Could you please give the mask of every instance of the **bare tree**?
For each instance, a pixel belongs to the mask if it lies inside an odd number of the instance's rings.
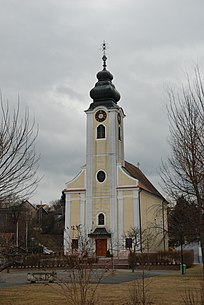
[[[19,202],[32,194],[36,188],[39,181],[40,180],[36,172],[38,167],[39,157],[36,153],[35,149],[35,145],[38,133],[35,127],[35,121],[30,120],[29,112],[25,110],[25,112],[21,115],[19,101],[16,109],[11,111],[7,101],[6,105],[3,101],[2,95],[0,95],[0,121],[1,119],[0,126],[0,203],[4,203],[10,204],[17,200]]]
[[[181,94],[176,94],[173,89],[168,92],[169,96],[168,117],[169,118],[170,130],[169,142],[171,150],[171,154],[166,163],[162,165],[162,172],[161,176],[166,190],[168,194],[176,199],[183,196],[192,202],[199,210],[200,214],[199,229],[203,258],[204,258],[204,231],[202,227],[202,212],[204,208],[204,89],[200,71],[197,66],[194,71],[194,78],[190,79],[190,77],[187,78],[188,82],[186,87],[182,86]]]
[[[137,263],[140,263],[140,265],[143,265],[142,257],[144,252],[149,253],[152,247],[156,240],[156,237],[152,229],[155,227],[150,227],[145,229],[142,231],[137,227],[131,227],[125,236],[126,238],[126,246],[129,250],[128,261],[130,266],[132,270],[133,273],[137,265]]]
[[[95,257],[82,257],[78,255],[73,257],[70,265],[66,272],[67,276],[63,278],[58,278],[57,281],[59,289],[57,293],[63,294],[66,299],[67,303],[71,305],[92,305],[99,304],[99,300],[97,296],[97,291],[102,280],[107,270],[105,269],[96,268],[94,265]]]
[[[151,283],[151,281],[150,279],[146,279],[143,272],[141,280],[136,280],[130,283],[130,284],[128,287],[128,298],[127,296],[128,302],[124,305],[146,305],[155,304],[153,303],[153,299],[150,295],[150,289],[149,287]]]

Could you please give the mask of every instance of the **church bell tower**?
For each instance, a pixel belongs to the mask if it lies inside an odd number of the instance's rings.
[[[118,221],[116,215],[118,214],[117,207],[117,168],[124,165],[124,151],[123,128],[123,120],[125,116],[122,108],[117,104],[120,99],[120,95],[112,82],[113,76],[106,68],[106,46],[104,42],[103,47],[103,69],[96,75],[98,80],[93,88],[90,92],[90,96],[93,100],[86,112],[87,117],[86,152],[86,223],[88,232],[92,232],[89,236],[96,239],[96,244],[100,236],[106,241],[111,238],[112,242],[117,239],[118,225]],[[105,249],[105,242],[103,248]]]
[[[64,242],[64,254],[79,252],[80,253],[89,252],[93,253],[97,256],[108,256],[108,254],[119,255],[128,255],[129,251],[133,246],[131,238],[125,237],[132,228],[135,228],[141,232],[149,231],[151,227],[151,240],[148,240],[148,251],[153,251],[164,250],[168,241],[165,237],[164,233],[167,227],[167,205],[164,198],[152,184],[138,167],[124,160],[124,142],[123,123],[125,115],[122,108],[118,104],[120,99],[120,95],[112,82],[113,76],[107,69],[106,44],[103,42],[102,70],[97,73],[97,82],[90,92],[90,96],[92,100],[88,108],[85,112],[87,117],[86,138],[86,163],[76,177],[67,182],[64,190],[65,196],[65,219]],[[162,224],[164,230],[159,233],[157,224]],[[142,238],[137,250],[143,249]],[[155,228],[152,227],[152,223],[156,224]],[[155,243],[150,245],[152,239]]]

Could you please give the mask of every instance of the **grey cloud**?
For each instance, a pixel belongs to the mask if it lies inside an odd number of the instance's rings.
[[[5,99],[8,98],[11,104],[15,104],[19,92],[22,107],[28,106],[31,114],[40,125],[37,149],[42,156],[39,171],[45,176],[32,200],[37,203],[41,200],[48,202],[59,197],[66,181],[73,178],[80,170],[85,161],[85,140],[86,116],[84,112],[91,102],[89,92],[96,82],[96,74],[102,67],[100,45],[104,38],[108,43],[109,47],[107,51],[108,61],[108,68],[114,76],[113,82],[121,95],[119,105],[123,107],[127,116],[125,120],[125,155],[127,160],[135,164],[140,161],[141,168],[150,177],[152,182],[157,184],[159,179],[158,172],[161,158],[165,158],[169,150],[167,143],[168,129],[165,106],[167,99],[165,93],[165,88],[170,83],[183,82],[185,75],[184,70],[197,60],[204,69],[204,46],[203,35],[204,21],[203,17],[204,5],[203,0],[192,1],[188,0],[157,0],[153,1],[145,0],[103,0],[44,0],[40,1],[2,0],[0,14],[0,34],[1,38],[0,61],[0,87],[3,91]]]
[[[77,92],[77,91],[72,88],[69,87],[65,85],[65,86],[60,85],[56,87],[56,91],[58,94],[62,94],[69,97],[70,99],[83,100],[83,96]]]

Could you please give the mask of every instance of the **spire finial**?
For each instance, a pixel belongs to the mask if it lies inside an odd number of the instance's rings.
[[[103,62],[103,69],[106,70],[106,65],[107,67],[106,62],[107,58],[106,53],[107,48],[108,48],[106,43],[105,40],[104,40],[101,47],[103,54],[102,58]]]

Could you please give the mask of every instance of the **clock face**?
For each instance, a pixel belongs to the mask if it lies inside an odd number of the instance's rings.
[[[96,112],[95,117],[98,122],[101,122],[105,120],[107,116],[106,112],[104,110],[100,110]]]

